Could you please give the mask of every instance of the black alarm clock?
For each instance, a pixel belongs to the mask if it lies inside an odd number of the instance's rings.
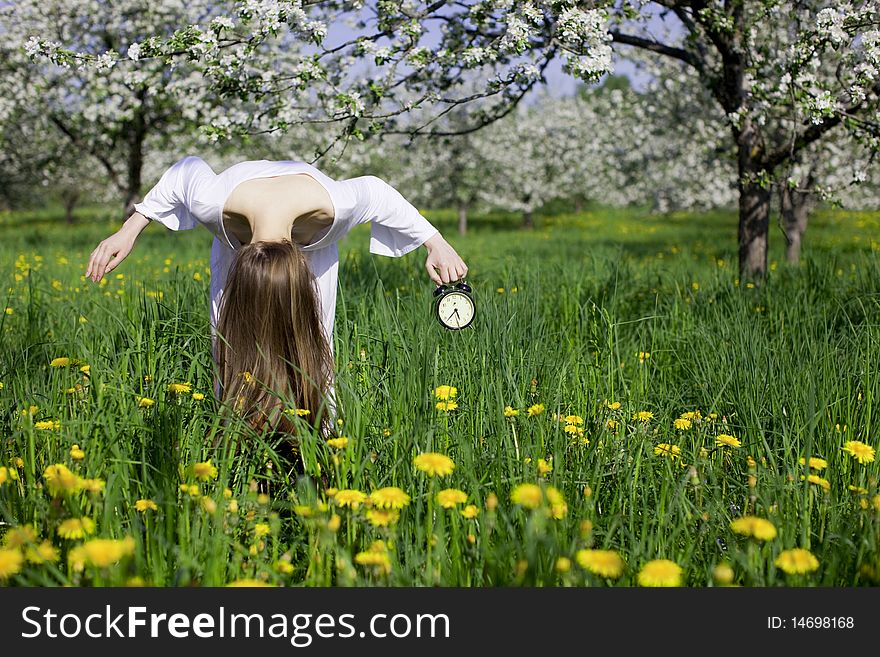
[[[470,286],[465,282],[460,282],[453,285],[441,284],[434,290],[434,312],[441,325],[450,330],[457,330],[465,328],[473,322],[475,315],[475,304]]]

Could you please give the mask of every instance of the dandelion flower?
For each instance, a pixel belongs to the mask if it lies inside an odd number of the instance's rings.
[[[813,554],[806,549],[796,548],[783,551],[779,555],[775,561],[775,565],[788,574],[805,574],[817,570],[819,566],[819,562]]]
[[[67,367],[73,363],[72,359],[65,357],[57,357],[50,362],[50,366],[56,368]]]
[[[463,517],[467,519],[472,519],[476,518],[479,513],[479,508],[475,505],[471,504],[464,507],[460,512]]]
[[[811,474],[806,477],[802,476],[800,478],[802,481],[805,480],[811,483],[820,487],[826,491],[830,491],[831,486],[829,481],[817,475]]]
[[[204,400],[205,396],[203,393],[194,392],[191,396],[191,399],[195,401],[200,401]]]
[[[660,443],[654,447],[654,454],[658,456],[667,456],[673,460],[680,457],[681,451],[679,446],[666,443]]]
[[[530,509],[536,509],[541,503],[543,496],[541,489],[538,485],[529,483],[524,483],[516,486],[511,493],[511,500],[515,503]]]
[[[40,430],[58,430],[61,426],[59,420],[46,420],[42,421],[39,421],[34,424],[34,428]]]
[[[189,383],[172,383],[167,386],[167,391],[177,394],[189,394],[192,390],[192,385]]]
[[[137,403],[138,407],[143,408],[150,408],[155,404],[155,400],[150,398],[144,397],[137,397]]]
[[[4,547],[12,549],[17,549],[35,543],[37,539],[37,535],[36,531],[32,525],[22,525],[9,530],[4,537]]]
[[[608,409],[612,411],[616,411],[620,409],[621,407],[621,403],[619,402],[609,402],[605,399],[605,403]]]
[[[18,474],[16,470],[12,468],[0,467],[0,486],[4,485],[7,481],[11,481],[18,480]]]
[[[448,457],[442,454],[431,452],[426,452],[416,456],[413,461],[416,468],[430,476],[446,476],[452,473],[455,467],[454,462]]]
[[[48,540],[44,540],[38,545],[25,547],[24,555],[27,561],[37,565],[49,562],[57,562],[60,557],[59,550]]]
[[[46,482],[46,487],[51,495],[57,495],[63,492],[72,492],[80,490],[82,480],[68,469],[64,464],[55,464],[47,467],[43,473],[43,477]]]
[[[399,511],[393,510],[369,509],[366,514],[367,519],[373,526],[382,527],[386,527],[395,524],[399,519],[400,515]]]
[[[22,553],[16,549],[0,548],[0,581],[4,581],[16,574],[20,571],[24,561],[24,557]]]
[[[270,528],[268,524],[264,523],[256,523],[254,530],[254,538],[257,539],[270,535]]]
[[[99,568],[106,568],[133,554],[135,550],[135,540],[130,536],[120,540],[110,539],[93,539],[72,549],[67,557],[74,570],[82,570],[85,565],[89,564]]]
[[[503,413],[504,417],[514,417],[519,414],[519,410],[514,409],[510,406],[505,406]]]
[[[638,356],[640,364],[641,363],[650,358],[651,355],[650,352],[639,351],[636,355]]]
[[[390,558],[387,552],[370,549],[370,550],[357,553],[355,557],[355,563],[364,566],[370,566],[380,573],[389,574],[391,570]]]
[[[456,397],[458,392],[457,388],[447,385],[442,385],[435,388],[434,392],[436,399],[441,400],[448,400],[452,399]]]
[[[73,444],[70,449],[70,455],[71,459],[76,460],[82,460],[86,457],[84,451],[80,448],[78,444]]]
[[[752,537],[758,540],[763,541],[773,540],[777,535],[776,527],[768,520],[754,516],[742,516],[732,521],[730,526],[732,531],[743,536]]]
[[[458,403],[452,400],[446,401],[438,401],[435,406],[437,410],[446,411],[450,411],[454,410],[458,408]]]
[[[624,566],[624,562],[617,552],[610,550],[581,549],[576,554],[576,560],[582,568],[592,573],[606,578],[613,579],[620,577],[623,572]]]
[[[73,518],[62,521],[57,528],[57,534],[62,538],[70,540],[81,539],[95,532],[95,523],[91,518],[85,517],[80,518]]]
[[[844,444],[842,449],[851,455],[861,464],[872,463],[875,459],[875,449],[863,442],[859,441],[849,441]]]
[[[158,506],[153,500],[149,499],[140,499],[135,502],[135,507],[136,511],[143,513],[149,510],[156,511],[158,510]]]
[[[715,583],[721,586],[725,586],[729,585],[733,582],[735,575],[731,566],[726,563],[718,563],[713,570],[713,579]]]
[[[651,587],[674,587],[681,586],[683,571],[679,565],[672,561],[664,559],[650,561],[644,565],[638,574],[637,580],[640,586]]]
[[[699,410],[694,411],[690,411],[682,413],[679,417],[679,419],[687,420],[691,422],[700,420],[702,416]]]
[[[545,406],[542,404],[534,404],[527,409],[527,416],[532,417],[537,416],[545,411]]]
[[[218,474],[218,469],[212,464],[210,459],[205,462],[195,463],[192,467],[193,475],[199,480],[205,482],[217,478]]]
[[[208,497],[202,497],[200,501],[202,510],[206,512],[207,514],[212,515],[217,512],[217,504],[212,498]]]
[[[338,437],[336,438],[329,439],[325,442],[332,448],[340,450],[345,448],[349,443],[349,438],[345,437]]]
[[[812,457],[809,460],[809,468],[817,470],[822,470],[826,468],[828,464],[826,460],[820,458]],[[802,465],[808,464],[805,458],[801,457],[798,462]]]
[[[609,419],[606,424],[607,428],[612,431],[616,431],[619,427],[619,421],[614,419]]]
[[[634,419],[646,423],[650,421],[653,417],[653,413],[649,411],[640,411],[632,415],[632,419]]]
[[[295,415],[301,417],[306,416],[310,414],[310,410],[308,409],[292,408],[294,409],[287,409],[285,412],[291,415]]]
[[[226,584],[226,587],[258,588],[259,587],[275,587],[275,585],[259,580],[247,578],[239,579]]]
[[[567,424],[581,425],[585,422],[582,417],[577,415],[569,415],[564,418],[564,422]]]
[[[96,494],[101,492],[105,489],[106,482],[101,479],[81,479],[79,483],[81,489],[89,493]]]
[[[537,462],[537,468],[539,475],[543,476],[550,473],[553,469],[552,462],[549,462],[544,459],[539,458]]]
[[[461,490],[450,488],[439,491],[435,497],[442,508],[450,509],[455,507],[456,505],[465,503],[467,500],[467,494]]]
[[[384,487],[371,492],[369,498],[373,506],[380,509],[401,509],[410,503],[410,496],[401,489],[397,487]]]
[[[352,489],[341,489],[333,497],[334,502],[342,507],[348,507],[352,509],[357,509],[366,499],[366,494],[360,491]]]
[[[692,423],[689,419],[679,418],[674,420],[673,424],[675,429],[684,431],[691,429]]]
[[[720,434],[716,437],[715,442],[716,446],[727,446],[737,448],[741,447],[741,442],[733,436],[725,434]]]
[[[551,485],[546,488],[546,496],[550,504],[552,517],[557,520],[564,518],[568,511],[568,507],[560,491]]]

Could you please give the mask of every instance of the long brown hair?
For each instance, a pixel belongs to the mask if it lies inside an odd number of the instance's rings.
[[[216,355],[220,384],[220,401],[244,417],[252,428],[260,430],[268,426],[277,432],[295,434],[295,424],[287,412],[291,405],[310,412],[301,418],[323,433],[328,425],[325,396],[332,380],[333,358],[327,337],[324,332],[317,283],[301,251],[288,240],[252,242],[239,248],[229,272],[221,303],[217,331]]]

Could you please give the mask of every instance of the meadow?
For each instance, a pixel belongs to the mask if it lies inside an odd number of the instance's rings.
[[[340,243],[340,286],[335,330],[338,418],[330,441],[302,430],[299,458],[292,469],[276,458],[271,443],[240,428],[243,448],[213,441],[221,426],[214,392],[207,299],[211,234],[203,230],[174,233],[149,225],[128,259],[98,286],[82,278],[90,251],[119,225],[108,208],[89,208],[69,227],[52,211],[0,215],[0,276],[4,282],[0,335],[0,585],[222,585],[565,586],[860,586],[880,583],[880,470],[875,456],[880,408],[880,213],[822,209],[811,221],[800,267],[783,262],[781,232],[771,227],[770,275],[763,286],[741,285],[736,272],[736,217],[731,211],[652,216],[640,211],[596,208],[537,217],[536,230],[521,231],[514,216],[474,217],[468,236],[456,235],[453,212],[425,212],[467,262],[478,310],[471,329],[445,331],[431,315],[433,285],[424,271],[425,249],[395,260],[368,254],[368,228],[361,226]]]

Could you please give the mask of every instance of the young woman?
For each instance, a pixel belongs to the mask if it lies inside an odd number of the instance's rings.
[[[358,224],[371,222],[370,253],[399,257],[423,245],[427,248],[426,269],[431,280],[438,285],[464,278],[469,268],[442,236],[399,192],[377,177],[368,176],[336,181],[307,163],[296,161],[246,161],[217,174],[200,157],[188,156],[168,168],[118,232],[103,240],[91,254],[86,273],[95,283],[119,265],[131,251],[136,239],[152,219],[172,230],[187,230],[202,224],[214,234],[211,256],[210,313],[214,357],[219,369],[214,391],[221,401],[230,400],[258,429],[266,423],[281,431],[292,431],[292,422],[284,416],[284,400],[310,412],[305,418],[324,432],[336,406],[333,397],[333,337],[338,267],[337,242]]]

